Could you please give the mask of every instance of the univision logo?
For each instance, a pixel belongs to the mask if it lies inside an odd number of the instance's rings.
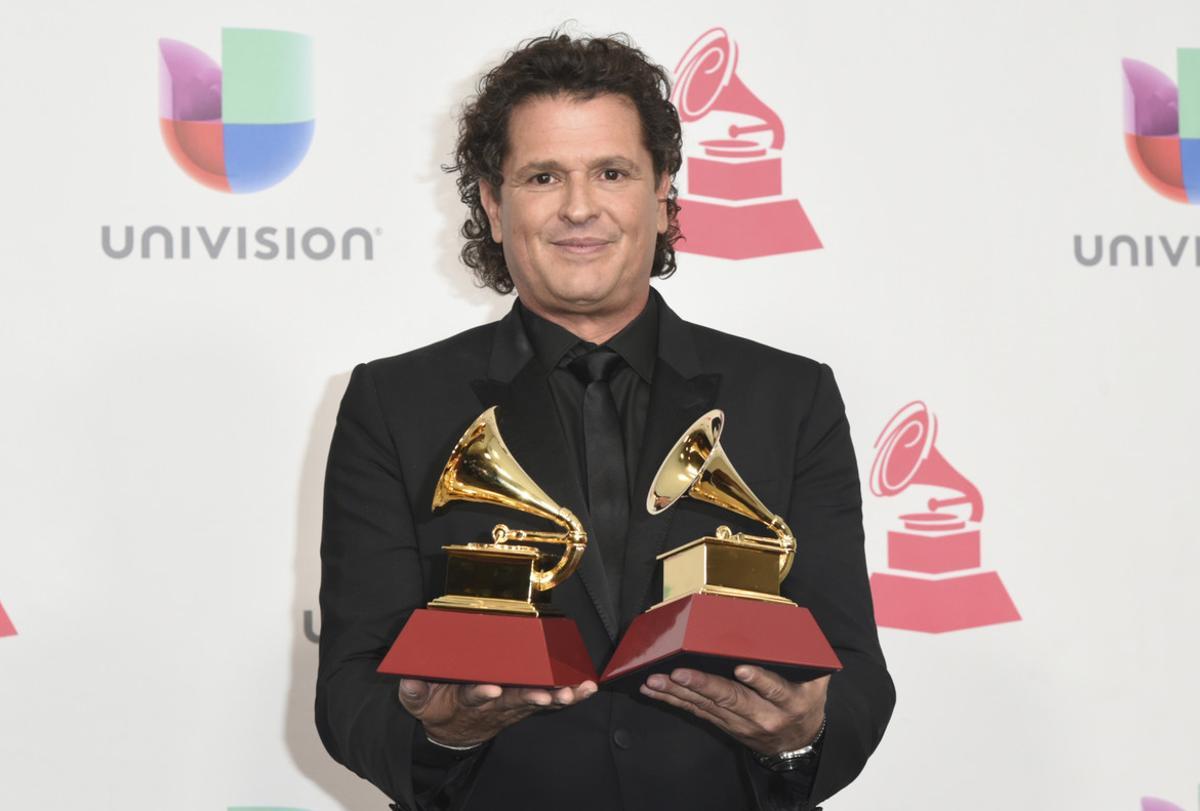
[[[160,72],[159,113],[161,134],[173,159],[189,176],[204,185],[223,192],[246,193],[267,189],[287,177],[302,161],[312,140],[314,128],[312,42],[308,36],[292,32],[260,29],[222,28],[222,64],[218,64],[204,52],[182,41],[159,39]]]
[[[307,155],[314,131],[312,39],[304,34],[268,29],[222,28],[221,65],[199,49],[175,39],[159,39],[159,127],[168,151],[185,173],[206,187],[239,195],[264,190],[287,178]],[[227,258],[263,260],[374,259],[374,240],[381,230],[355,226],[341,229],[287,225],[155,225],[140,227],[133,225],[102,225],[100,239],[102,252],[111,259],[158,259]]]
[[[124,226],[119,240],[114,236],[112,227],[106,225],[101,228],[101,248],[107,256],[114,259],[124,259],[135,255],[135,249],[139,258],[191,259],[195,247],[195,253],[212,259],[233,256],[240,260],[251,258],[262,260],[283,259],[293,260],[302,255],[311,260],[326,260],[338,253],[343,261],[353,258],[353,245],[361,246],[360,256],[367,261],[374,259],[374,235],[363,227],[351,227],[338,234],[325,227],[312,227],[302,231],[290,226],[283,228],[264,226],[256,228],[224,226],[212,229],[201,226],[180,226],[176,232],[164,224],[145,227],[138,236],[133,225]]]
[[[1141,798],[1141,811],[1186,811],[1184,807],[1160,798],[1149,796]]]
[[[1131,59],[1122,60],[1124,95],[1124,141],[1129,158],[1142,180],[1153,190],[1172,201],[1195,204],[1200,203],[1200,48],[1178,48],[1177,53],[1178,86],[1167,74],[1147,63]],[[1200,236],[1189,235],[1141,234],[1095,235],[1089,239],[1078,233],[1074,237],[1074,256],[1077,264],[1087,267],[1102,265],[1115,268],[1200,267]]]
[[[1125,138],[1126,148],[1133,165],[1146,183],[1160,194],[1175,201],[1195,204],[1200,202],[1200,48],[1179,48],[1177,54],[1179,85],[1161,71],[1147,63],[1131,59],[1123,60],[1125,84]]]

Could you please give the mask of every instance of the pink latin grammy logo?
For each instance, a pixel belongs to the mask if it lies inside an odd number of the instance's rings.
[[[683,122],[714,136],[699,141],[702,152],[685,156],[686,193],[679,195],[679,222],[683,239],[676,245],[679,251],[732,259],[742,259],[822,248],[821,243],[799,201],[782,195],[782,151],[785,133],[780,117],[745,86],[737,74],[738,48],[722,28],[713,28],[701,35],[688,50],[675,69],[676,80],[671,99]]]
[[[983,516],[983,498],[973,483],[951,466],[936,448],[937,420],[920,400],[902,406],[885,427],[874,444],[877,450],[870,476],[871,491],[878,497],[893,497],[915,486],[934,488],[926,503],[927,511],[899,514],[900,528],[888,531],[888,571],[873,573],[870,579],[878,626],[937,633],[1021,620],[997,572],[981,570],[980,526]]]
[[[15,636],[17,632],[13,624],[6,613],[2,604],[0,604],[0,637]]]

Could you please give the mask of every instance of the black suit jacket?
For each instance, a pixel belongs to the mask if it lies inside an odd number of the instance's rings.
[[[789,522],[798,539],[797,560],[781,592],[810,608],[845,666],[831,678],[822,755],[809,803],[788,799],[788,782],[754,764],[743,747],[708,724],[641,696],[603,691],[575,707],[534,715],[504,730],[479,754],[446,771],[424,769],[413,759],[421,728],[397,701],[397,680],[374,672],[409,614],[443,591],[446,544],[486,539],[495,522],[534,529],[537,520],[503,509],[457,501],[434,515],[430,508],[434,484],[457,438],[482,409],[497,404],[500,431],[520,465],[556,500],[588,521],[581,483],[570,461],[544,369],[535,357],[514,310],[503,319],[414,351],[356,367],[341,405],[328,459],[322,545],[322,629],[316,705],[317,730],[331,755],[407,808],[532,809],[754,809],[811,807],[854,779],[880,740],[894,704],[894,690],[879,646],[864,561],[860,486],[845,410],[828,366],[684,321],[662,305],[659,347],[635,492],[645,494],[662,458],[687,426],[713,406],[727,413],[722,446],[756,494]],[[761,532],[726,513],[685,498],[659,517],[633,510],[619,606],[607,598],[602,562],[595,552],[586,553],[577,573],[551,592],[553,602],[575,620],[599,673],[629,621],[661,598],[661,570],[655,555],[712,531],[718,523]]]

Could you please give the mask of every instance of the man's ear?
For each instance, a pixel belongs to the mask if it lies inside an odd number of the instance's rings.
[[[492,238],[497,243],[502,243],[502,232],[500,214],[499,190],[494,188],[488,180],[481,178],[478,183],[481,201],[489,220]]]
[[[664,171],[659,180],[655,193],[658,202],[657,217],[657,232],[664,235],[668,229],[669,223],[667,199],[671,183],[671,178],[669,174]]]

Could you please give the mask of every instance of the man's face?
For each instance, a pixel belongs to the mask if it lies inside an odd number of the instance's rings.
[[[529,98],[513,109],[509,125],[509,150],[502,167],[504,181],[498,195],[486,182],[481,183],[481,198],[490,220],[492,237],[502,244],[508,269],[522,301],[541,313],[601,315],[639,304],[647,294],[657,234],[667,231],[666,199],[669,177],[655,178],[650,154],[643,144],[639,115],[632,101],[621,95],[608,94],[582,101],[563,96]]]

